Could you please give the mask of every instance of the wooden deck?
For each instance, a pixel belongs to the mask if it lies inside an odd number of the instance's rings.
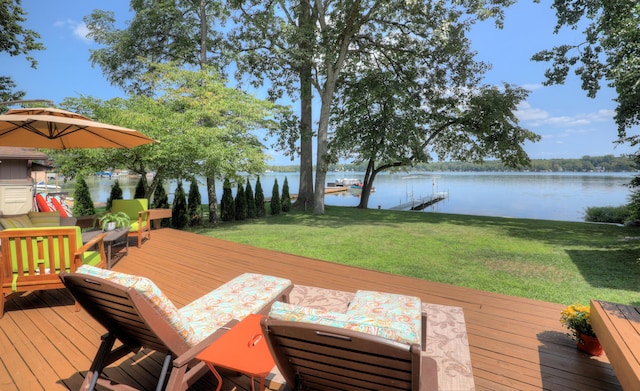
[[[114,270],[146,276],[151,279],[180,307],[243,272],[253,272],[286,277],[298,284],[353,292],[358,289],[378,290],[420,296],[424,302],[463,307],[468,334],[476,390],[620,390],[620,385],[605,355],[593,358],[579,352],[560,326],[559,317],[562,305],[502,295],[354,268],[218,240],[170,229],[152,231],[152,238],[140,248],[130,247],[128,256],[123,258],[114,266]],[[0,321],[0,390],[76,390],[90,366],[104,330],[83,311],[75,312],[71,299],[64,290],[34,292],[26,297],[12,296],[7,303],[7,311]],[[157,355],[143,352],[106,371],[115,379],[127,379],[149,389],[152,378],[159,372],[160,364]],[[223,390],[246,390],[250,385],[244,376],[225,380]],[[215,389],[215,379],[211,376],[203,379],[194,388],[200,390]]]

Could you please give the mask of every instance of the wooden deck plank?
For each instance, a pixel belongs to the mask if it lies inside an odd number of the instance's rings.
[[[592,326],[598,337],[605,351],[609,356],[614,369],[621,383],[626,389],[633,390],[640,389],[640,308],[621,304],[592,300],[591,305]]]
[[[375,290],[419,296],[423,302],[463,308],[467,329],[476,390],[617,390],[621,387],[606,357],[592,358],[578,351],[558,321],[562,305],[480,291],[383,273],[258,248],[164,228],[152,232],[151,239],[138,248],[131,246],[128,255],[115,263],[114,270],[149,277],[179,308],[245,271],[290,278],[296,284],[353,292],[358,289]],[[0,384],[3,390],[74,389],[80,384],[99,345],[99,337],[105,331],[83,311],[75,312],[66,292],[55,290],[33,294],[28,298],[13,297],[8,300],[6,314],[0,321]],[[144,352],[122,361],[121,365],[108,368],[107,373],[117,379],[138,380],[150,388],[150,379],[160,370],[159,358]],[[248,378],[226,379],[222,387],[225,391],[250,389]],[[207,376],[193,387],[196,391],[211,389],[216,383],[212,376]],[[22,322],[30,322],[29,333],[41,334],[27,336],[20,326]],[[46,333],[51,327],[59,329],[59,334]],[[36,345],[60,352],[42,351]],[[59,359],[67,362],[57,364],[49,361]]]

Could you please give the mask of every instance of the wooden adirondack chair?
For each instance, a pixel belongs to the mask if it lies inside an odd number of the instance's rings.
[[[127,214],[131,221],[128,237],[137,237],[137,246],[140,247],[144,238],[150,240],[151,232],[151,222],[149,218],[148,201],[147,199],[140,199],[124,200],[116,199],[112,201],[111,213],[123,212]]]
[[[83,245],[80,228],[76,226],[65,226],[60,227],[17,228],[0,231],[1,252],[0,257],[0,317],[4,316],[4,306],[7,296],[14,293],[50,289],[59,289],[64,287],[58,276],[61,271],[75,272],[83,263],[102,268],[107,266],[103,240],[104,235],[100,235]],[[97,246],[97,251],[89,250]]]

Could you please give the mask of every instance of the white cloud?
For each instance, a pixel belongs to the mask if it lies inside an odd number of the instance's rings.
[[[521,86],[523,88],[530,91],[534,91],[540,89],[544,87],[542,84],[525,84]]]
[[[59,20],[54,23],[54,27],[58,28],[62,28],[70,30],[74,36],[82,41],[86,42],[90,42],[90,40],[87,36],[88,32],[89,32],[84,22],[78,22],[71,19],[65,20]]]
[[[529,102],[523,102],[517,107],[516,115],[520,121],[524,122],[529,127],[539,127],[543,126],[562,127],[583,127],[591,125],[597,122],[603,122],[612,121],[614,114],[613,110],[602,109],[595,112],[587,113],[580,113],[575,115],[553,116],[547,111],[542,109],[533,107]]]
[[[87,36],[89,32],[89,31],[85,23],[78,23],[80,24],[76,25],[73,31],[74,36],[86,41],[90,41],[88,37]]]

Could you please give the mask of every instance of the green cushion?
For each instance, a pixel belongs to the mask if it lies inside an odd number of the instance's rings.
[[[123,212],[127,214],[131,220],[132,223],[138,221],[138,213],[148,209],[148,199],[141,199],[125,200],[117,199],[112,201],[111,213]]]
[[[73,259],[73,252],[82,246],[82,238],[80,228],[76,227],[48,227],[47,230],[51,232],[68,230],[70,228],[74,228],[76,232],[76,243],[70,251],[68,243],[69,237],[65,235],[62,240],[64,246],[62,255],[66,265],[70,265]],[[38,254],[38,243],[42,241],[43,252],[40,259],[36,259],[36,264],[44,264],[45,268],[49,269],[51,260],[49,257],[49,242],[45,236],[34,236],[31,245],[31,250],[35,256]],[[18,271],[17,257],[18,251],[16,240],[10,237],[2,244],[9,246],[12,260],[12,270],[14,273]],[[94,264],[99,263],[100,256],[99,253],[95,252],[85,252],[83,255],[83,263]],[[60,269],[60,255],[59,240],[53,240],[54,266],[58,272]],[[23,269],[28,270],[27,256],[28,252],[26,240],[20,240],[20,249],[23,256]],[[35,233],[42,231],[42,228],[27,228],[27,230],[31,230]],[[8,235],[13,229],[9,229],[5,231]]]
[[[138,220],[134,221],[132,221],[130,225],[130,232],[138,232],[139,228]],[[148,222],[143,220],[142,225],[143,228],[147,226]]]

